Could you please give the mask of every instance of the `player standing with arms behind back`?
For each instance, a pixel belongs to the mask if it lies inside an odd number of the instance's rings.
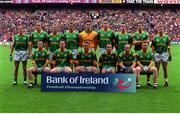
[[[133,42],[133,41],[132,37],[130,33],[127,33],[127,27],[126,23],[121,23],[120,28],[121,28],[121,32],[117,32],[115,35],[116,39],[116,43],[117,53],[119,54],[124,51],[124,48],[126,44],[130,44],[130,48],[131,46]]]
[[[82,48],[85,42],[89,42],[90,44],[90,50],[92,50],[96,51],[97,47],[97,34],[98,36],[97,32],[96,32],[92,30],[93,28],[92,29],[93,25],[92,27],[92,21],[90,20],[86,20],[85,25],[85,30],[80,33],[79,36],[79,43]]]
[[[58,31],[58,27],[57,24],[54,24],[52,30],[53,28],[52,34],[51,32],[48,36],[48,41],[50,53],[49,54],[50,58],[49,58],[51,62],[50,61],[51,69],[53,68],[53,62],[52,64],[53,56],[54,54],[57,49],[59,49],[59,44],[60,40],[64,38],[64,35],[61,33],[56,32]]]
[[[79,32],[73,29],[75,29],[75,26],[73,22],[70,22],[68,25],[68,32],[67,30],[64,34],[66,42],[66,47],[69,51],[70,49],[73,55],[73,59],[76,59],[78,51],[79,45],[79,40],[78,35],[79,37]]]
[[[115,36],[113,30],[112,31],[109,27],[109,24],[107,20],[104,20],[103,25],[101,30],[99,30],[98,35],[98,40],[99,48],[99,52],[100,56],[102,54],[106,51],[106,45],[110,43],[111,44],[113,45],[115,42]]]

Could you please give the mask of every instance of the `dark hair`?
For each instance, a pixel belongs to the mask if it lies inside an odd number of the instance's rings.
[[[90,19],[86,19],[85,22],[86,23],[90,22],[91,24],[92,22],[92,20]]]
[[[60,42],[65,42],[66,44],[66,40],[65,39],[61,39]]]
[[[142,22],[138,22],[137,25],[142,24],[143,26],[143,23]]]
[[[44,44],[44,41],[42,40],[37,41],[39,42],[43,42]]]
[[[106,46],[109,45],[113,46],[112,45],[112,43],[107,43]]]
[[[126,25],[127,28],[127,24],[124,22],[122,22],[121,25],[123,24]]]

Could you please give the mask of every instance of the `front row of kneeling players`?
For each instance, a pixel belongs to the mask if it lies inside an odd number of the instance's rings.
[[[112,44],[110,44],[110,43],[106,45],[106,51],[101,55],[99,59],[99,63],[97,62],[97,58],[95,52],[91,50],[89,42],[85,42],[83,47],[81,51],[78,52],[76,59],[75,59],[70,51],[66,49],[66,44],[65,40],[61,40],[60,43],[60,48],[57,50],[55,52],[51,59],[49,59],[49,52],[44,48],[43,47],[43,41],[38,41],[38,47],[37,49],[33,51],[32,58],[33,67],[28,69],[27,71],[29,79],[29,83],[30,82],[28,87],[33,87],[33,79],[32,74],[42,73],[42,71],[45,72],[50,72],[54,73],[63,72],[67,73],[76,72],[78,73],[83,72],[87,72],[98,73],[98,69],[97,66],[99,66],[99,69],[101,73],[114,73],[119,72],[130,73],[134,72],[136,75],[136,84],[138,89],[140,86],[140,73],[144,72],[147,73],[152,73],[154,78],[153,82],[155,83],[153,84],[154,88],[158,87],[157,81],[158,77],[157,69],[153,65],[153,59],[152,52],[148,50],[148,43],[144,42],[142,45],[142,50],[141,50],[137,52],[132,51],[130,45],[126,43],[124,50],[119,56],[114,52],[113,51]],[[46,66],[50,63],[54,64],[52,69]]]

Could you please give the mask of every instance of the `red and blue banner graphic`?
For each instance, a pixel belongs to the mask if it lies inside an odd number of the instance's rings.
[[[157,4],[180,4],[180,0],[154,0],[154,3]]]
[[[100,92],[128,92],[135,93],[136,91],[136,78],[135,74],[101,74],[83,73],[69,73],[71,74],[63,73],[43,73],[42,76],[41,85],[41,89],[43,92],[52,91],[81,91]]]

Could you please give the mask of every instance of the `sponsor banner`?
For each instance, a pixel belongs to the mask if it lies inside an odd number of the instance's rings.
[[[99,0],[13,0],[13,3],[99,3]]]
[[[50,91],[81,91],[100,92],[130,92],[135,93],[136,91],[136,78],[135,74],[101,74],[83,73],[69,73],[71,74],[63,73],[44,73],[42,74],[41,83],[41,89],[43,92]]]
[[[125,3],[132,4],[130,3],[135,4],[153,4],[154,2],[154,0],[123,0],[123,3]]]
[[[180,4],[180,0],[154,0],[154,3],[157,4]]]
[[[99,3],[122,3],[122,0],[100,0]]]
[[[0,0],[0,3],[13,3],[13,1],[11,0]]]

